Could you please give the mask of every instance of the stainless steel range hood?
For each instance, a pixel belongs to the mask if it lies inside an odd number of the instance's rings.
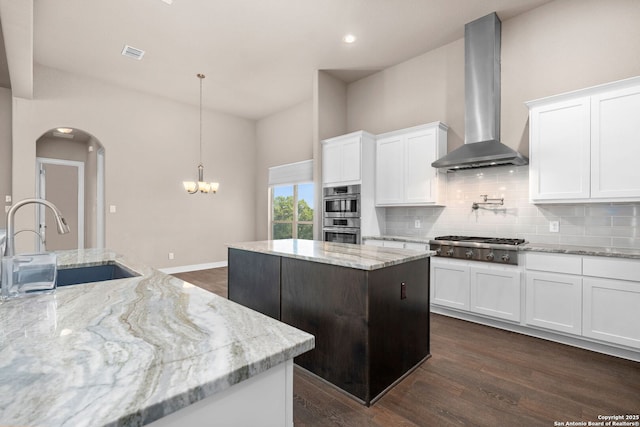
[[[528,164],[528,159],[518,152],[500,142],[500,61],[501,39],[501,22],[494,12],[465,25],[465,144],[432,163],[433,167],[454,170],[502,165],[506,164],[523,165]]]

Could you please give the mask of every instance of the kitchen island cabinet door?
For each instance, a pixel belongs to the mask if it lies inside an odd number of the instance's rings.
[[[582,276],[532,271],[526,271],[526,324],[571,334],[580,335],[582,331]]]
[[[368,405],[404,375],[429,356],[429,258],[424,258],[370,271],[287,258],[282,258],[282,321],[315,336],[315,349],[295,358],[295,363],[353,395]]]
[[[367,344],[368,333],[367,312],[367,277],[365,271],[338,266],[282,257],[282,321],[315,336],[315,349],[295,358],[295,363],[364,401],[368,399],[368,368],[369,348]]]
[[[430,259],[426,258],[369,272],[369,334],[370,356],[370,388],[372,397],[377,396],[430,355],[429,263]]]
[[[235,249],[230,248],[228,252],[228,299],[276,319],[280,321],[280,257]]]
[[[640,196],[640,169],[637,162],[640,157],[640,86],[636,86],[593,96],[591,108],[592,115],[591,126],[591,156],[592,160],[591,179],[591,198],[637,200]]]
[[[583,336],[640,349],[640,283],[621,280],[615,280],[587,277],[583,278]]]

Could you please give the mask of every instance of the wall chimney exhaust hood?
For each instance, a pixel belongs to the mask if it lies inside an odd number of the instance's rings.
[[[501,23],[495,12],[465,25],[465,144],[432,163],[434,168],[445,168],[449,171],[509,164],[516,165],[526,165],[529,161],[523,155],[500,142],[500,61],[501,39]]]

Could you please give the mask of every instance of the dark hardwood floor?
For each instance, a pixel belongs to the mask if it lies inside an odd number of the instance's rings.
[[[626,360],[438,315],[431,314],[431,357],[371,407],[367,408],[297,366],[294,370],[294,422],[296,426],[553,426],[555,422],[598,422],[598,415],[640,414],[640,363]],[[227,268],[220,268],[173,275],[222,296],[227,296]]]
[[[213,293],[228,298],[227,287],[228,267],[218,268],[188,272],[174,274],[172,275]]]

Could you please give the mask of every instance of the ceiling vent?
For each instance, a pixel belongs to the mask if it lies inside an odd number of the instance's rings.
[[[138,60],[141,60],[145,53],[145,51],[136,48],[128,45],[125,45],[121,53],[124,56]]]

